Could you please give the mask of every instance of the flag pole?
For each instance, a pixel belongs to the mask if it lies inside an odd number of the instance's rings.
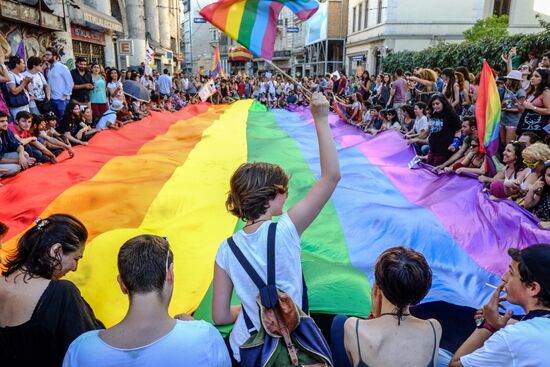
[[[265,59],[264,60],[274,68],[276,69],[282,74],[296,84],[299,84],[299,82],[284,71],[269,60]],[[307,93],[308,97],[311,97],[313,93],[306,88],[301,88]]]

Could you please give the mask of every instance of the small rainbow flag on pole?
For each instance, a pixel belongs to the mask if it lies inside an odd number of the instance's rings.
[[[314,0],[221,0],[205,7],[200,11],[200,15],[230,37],[247,48],[256,56],[268,60],[272,60],[277,28],[277,20],[282,7],[286,6],[293,11],[300,20],[304,21],[310,18],[318,9],[318,2]]]
[[[496,156],[499,146],[499,125],[501,113],[501,103],[495,79],[492,71],[488,63],[484,59],[481,75],[475,111],[480,142],[480,146],[481,152],[486,152],[487,156],[487,174],[494,175],[500,164]]]
[[[214,60],[213,64],[211,77],[214,79],[219,75],[223,78],[227,78],[226,74],[222,66],[219,48],[218,46],[215,47],[214,56]]]

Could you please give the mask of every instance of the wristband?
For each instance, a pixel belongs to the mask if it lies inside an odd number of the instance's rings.
[[[482,326],[482,328],[487,330],[491,333],[493,334],[494,333],[498,330],[496,329],[487,322],[485,321]]]
[[[458,137],[454,137],[453,140],[452,145],[455,149],[459,150],[458,149],[460,145],[460,141]]]

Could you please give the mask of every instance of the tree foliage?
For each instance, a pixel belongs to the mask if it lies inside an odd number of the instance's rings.
[[[550,49],[550,29],[537,34],[519,34],[497,38],[489,37],[483,38],[477,41],[464,41],[460,43],[451,43],[441,42],[432,47],[419,51],[402,51],[389,53],[383,60],[383,68],[385,72],[392,72],[399,68],[411,71],[417,67],[451,67],[466,66],[471,71],[477,74],[481,69],[483,59],[487,60],[491,66],[497,70],[505,70],[505,66],[501,59],[501,54],[508,52],[512,47],[516,47],[517,53],[523,60],[527,60],[527,55],[530,50],[535,50],[539,56]]]
[[[509,18],[506,14],[501,16],[493,16],[486,18],[478,20],[471,28],[463,32],[466,41],[474,42],[483,39],[491,37],[492,38],[500,38],[504,37],[508,35],[507,29],[509,21]]]

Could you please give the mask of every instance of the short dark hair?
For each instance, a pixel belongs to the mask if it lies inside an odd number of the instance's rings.
[[[38,57],[36,56],[32,56],[28,58],[27,63],[27,67],[30,71],[31,70],[36,66],[38,66],[42,64],[42,60]]]
[[[413,106],[409,104],[406,104],[402,106],[401,107],[402,112],[406,112],[407,114],[410,118],[414,118],[414,108]]]
[[[426,103],[420,101],[413,104],[423,111],[424,115],[426,112],[427,107]]]
[[[475,116],[473,115],[466,115],[461,119],[465,122],[468,122],[469,127],[472,128],[476,128],[477,130],[477,121]]]
[[[542,55],[542,57],[546,57],[546,58],[550,59],[550,51],[546,52]]]
[[[530,140],[530,144],[533,144],[540,141],[541,139],[539,135],[533,132],[529,132],[528,130],[528,132],[524,132],[519,136],[524,136],[529,137]]]
[[[8,255],[4,270],[1,275],[7,276],[18,270],[22,271],[24,280],[39,277],[51,279],[56,271],[61,267],[61,258],[57,257],[53,257],[49,254],[50,248],[56,244],[61,244],[63,253],[72,253],[84,245],[88,237],[88,233],[83,223],[73,216],[66,214],[54,214],[38,222],[38,224],[29,229],[18,241],[16,253]]]
[[[521,254],[522,250],[515,248],[509,248],[508,251],[509,256],[515,261],[518,262],[518,267],[520,279],[524,284],[528,285],[536,281],[537,281],[523,260]],[[537,296],[539,303],[545,307],[550,307],[550,297],[549,290],[544,289],[541,284],[541,290]]]
[[[263,162],[244,163],[235,171],[230,180],[230,189],[226,203],[226,207],[229,212],[241,219],[245,221],[252,221],[258,219],[261,215],[265,214],[269,206],[269,201],[274,199],[278,193],[286,193],[288,190],[289,177],[280,166]]]
[[[395,74],[399,76],[399,77],[403,76],[403,70],[399,68],[395,70]]]
[[[169,70],[168,72],[168,69],[164,69],[163,72],[164,74],[168,74]]]
[[[76,58],[76,63],[84,62],[88,62],[86,57],[84,57],[80,56]]]
[[[8,60],[7,65],[10,70],[14,69],[23,59],[21,57],[17,56],[10,56]]]
[[[46,50],[46,52],[50,52],[55,58],[58,58],[59,57],[59,53],[57,49],[53,47],[47,47]]]
[[[422,254],[411,249],[399,246],[391,248],[383,252],[378,258],[375,267],[375,282],[387,299],[398,308],[398,317],[403,316],[403,311],[407,306],[418,304],[426,295],[431,288],[432,280],[432,271],[426,260]]]
[[[8,114],[3,111],[0,111],[0,118],[5,118],[3,117],[7,118],[9,117]]]
[[[0,238],[1,238],[8,232],[9,228],[7,225],[1,222],[0,223]]]
[[[173,256],[167,239],[156,235],[140,235],[125,242],[119,251],[117,264],[120,276],[130,295],[154,292],[160,293],[163,289],[167,271],[167,265],[171,264],[173,260]]]
[[[30,119],[32,118],[32,114],[30,112],[24,111],[19,111],[16,115],[16,116],[15,120],[18,121],[21,119],[26,119],[24,120]]]

